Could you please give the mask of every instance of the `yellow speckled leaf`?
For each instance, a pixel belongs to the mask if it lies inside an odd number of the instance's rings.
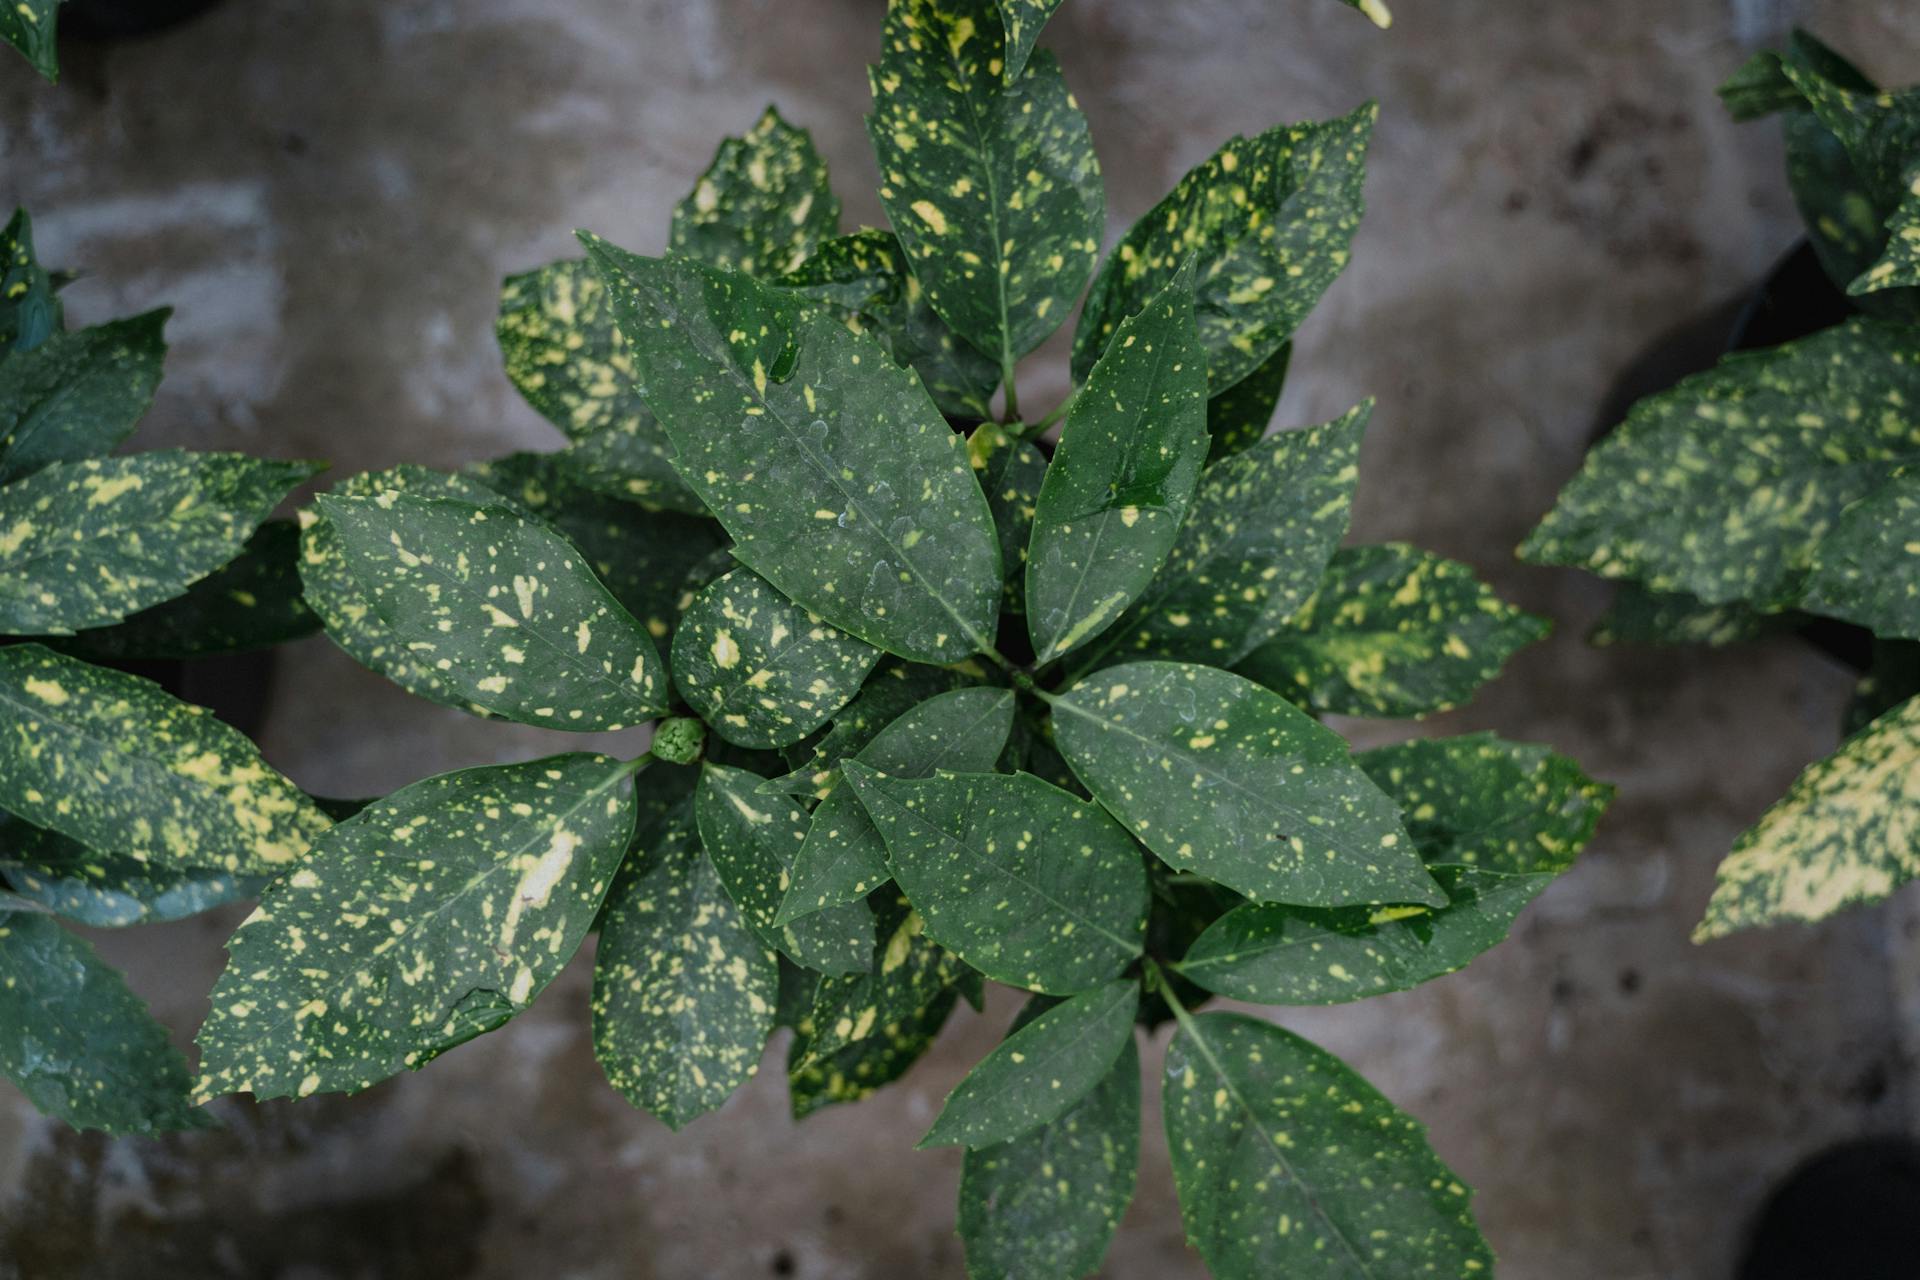
[[[1318,713],[1392,717],[1419,716],[1457,706],[1493,677],[1516,650],[1544,638],[1551,624],[1500,599],[1468,566],[1398,543],[1340,549],[1333,556],[1314,596],[1274,637],[1235,665],[1238,672]]]
[[[779,978],[776,956],[748,928],[701,849],[689,795],[638,838],[610,892],[596,955],[592,1004],[594,1050],[610,1082],[634,1104],[676,1129],[720,1105],[756,1071],[773,1025]]]
[[[740,567],[704,587],[686,610],[676,631],[671,660],[676,688],[715,733],[738,746],[771,748],[794,744],[822,725],[855,695],[879,658],[879,651],[835,628],[788,600],[752,571]]]
[[[499,503],[488,505],[393,492],[365,498],[321,496],[315,504],[333,527],[349,570],[372,608],[411,655],[430,663],[436,680],[474,704],[523,723],[577,731],[611,731],[644,721],[666,709],[667,676],[647,630],[622,607],[567,540],[548,526]]]
[[[301,866],[275,883],[228,943],[230,961],[213,992],[211,1013],[196,1038],[202,1054],[198,1098],[245,1091],[260,1099],[361,1090],[497,1027],[528,1006],[567,963],[586,935],[634,830],[633,766],[601,755],[571,754],[514,765],[476,768],[430,778],[404,788],[331,829]]]
[[[1348,262],[1350,244],[1363,212],[1364,159],[1378,110],[1369,103],[1346,116],[1326,122],[1276,126],[1251,139],[1236,137],[1180,180],[1171,193],[1132,226],[1094,280],[1075,337],[1072,365],[1077,378],[1085,378],[1120,324],[1191,259],[1195,264],[1200,337],[1208,353],[1210,390],[1215,395],[1235,386],[1275,356]]]
[[[24,476],[52,462],[71,461],[108,454],[131,433],[150,404],[160,378],[167,346],[161,333],[171,312],[161,309],[138,316],[76,331],[52,333],[30,349],[17,351],[0,365],[0,484]]]
[[[1920,875],[1920,699],[1912,699],[1870,723],[1827,758],[1811,765],[1755,826],[1741,836],[1718,870],[1718,885],[1694,938],[1707,941],[1741,929],[1788,921],[1815,921],[1849,906],[1875,901]]]
[[[6,226],[0,230],[0,360],[10,352],[32,350],[63,326],[62,307],[49,272],[39,264],[33,246],[31,218],[24,209],[16,209]]]
[[[57,81],[56,26],[60,0],[12,0],[0,8],[0,39],[16,48],[48,81]]]
[[[1520,550],[1523,559],[1581,567],[1605,577],[1633,579],[1656,591],[1690,593],[1710,605],[1739,601],[1765,612],[1797,606],[1816,545],[1845,507],[1878,487],[1902,464],[1920,460],[1920,329],[1857,318],[1778,348],[1726,356],[1716,367],[1636,404],[1625,423],[1597,447]]]
[[[1388,6],[1383,0],[1343,0],[1343,2],[1360,11],[1379,28],[1385,29],[1391,26],[1393,19]]]
[[[101,850],[114,851],[169,867],[205,867],[246,874],[278,871],[300,859],[331,822],[298,788],[264,763],[252,742],[202,708],[180,702],[149,681],[51,652],[35,644],[0,647],[0,808]]]
[[[882,177],[879,195],[933,307],[962,336],[1007,368],[1062,324],[1093,268],[1103,227],[1105,200],[1088,126],[1050,53],[1033,54],[1019,80],[1006,83],[1005,31],[992,0],[890,0],[880,61],[869,70],[874,106],[867,123]]]
[[[744,137],[726,139],[692,192],[674,209],[670,238],[672,249],[725,268],[769,278],[795,269],[837,230],[840,204],[830,188],[827,169],[806,130],[789,125],[771,105]]]
[[[240,455],[169,450],[123,457],[55,463],[0,489],[0,633],[47,635],[107,625],[177,596],[238,554],[254,530],[295,486],[319,470],[314,464],[256,459]]]
[[[1065,0],[997,0],[1005,35],[1005,63],[1002,79],[1009,84],[1015,82],[1024,72],[1036,42],[1046,23]]]

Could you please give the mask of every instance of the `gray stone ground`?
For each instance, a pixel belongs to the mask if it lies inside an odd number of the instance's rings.
[[[1347,1057],[1432,1127],[1435,1146],[1471,1183],[1508,1280],[1717,1278],[1729,1275],[1743,1220],[1768,1182],[1830,1139],[1907,1127],[1916,1089],[1902,1039],[1919,985],[1901,906],[1695,949],[1686,940],[1728,839],[1832,741],[1846,676],[1792,641],[1720,654],[1591,651],[1580,640],[1604,594],[1581,576],[1520,568],[1507,554],[1579,459],[1597,399],[1623,364],[1663,329],[1751,282],[1794,236],[1774,131],[1728,124],[1710,91],[1751,45],[1782,34],[1790,6],[1755,0],[1406,0],[1389,35],[1328,0],[1073,0],[1052,35],[1097,136],[1120,226],[1229,133],[1342,110],[1370,94],[1386,104],[1355,263],[1304,332],[1282,419],[1324,420],[1366,394],[1379,397],[1356,525],[1364,538],[1407,537],[1468,560],[1562,628],[1469,709],[1425,726],[1436,733],[1487,727],[1569,751],[1623,793],[1589,856],[1523,916],[1514,940],[1465,973],[1398,997],[1281,1018]],[[33,207],[48,258],[90,270],[69,304],[81,322],[174,303],[169,375],[142,441],[332,458],[341,473],[411,460],[442,466],[555,439],[500,376],[490,324],[498,278],[567,252],[575,225],[645,250],[662,245],[667,214],[724,132],[744,129],[769,98],[811,129],[839,175],[849,223],[879,220],[861,121],[880,0],[231,0],[192,28],[144,45],[71,55],[68,83],[50,90],[12,60],[0,63],[0,198]],[[957,1159],[909,1150],[945,1092],[996,1038],[1011,1004],[959,1018],[930,1059],[877,1101],[790,1125],[775,1069],[681,1136],[626,1107],[598,1078],[585,1035],[587,964],[578,962],[529,1016],[410,1077],[354,1099],[220,1108],[226,1131],[174,1141],[104,1142],[55,1131],[11,1095],[0,1099],[0,1270],[28,1277],[959,1277],[963,1266],[950,1228]],[[410,700],[315,639],[288,655],[264,740],[271,758],[309,788],[338,795],[383,791],[438,769],[552,750],[549,735],[466,719]],[[200,1018],[235,912],[99,940],[184,1040]],[[1127,1280],[1201,1275],[1182,1242],[1156,1113],[1150,1109],[1139,1195],[1102,1274]],[[1920,79],[1920,26],[1900,0],[1809,0],[1798,15],[1896,82]],[[1057,347],[1023,379],[1035,405],[1064,390]]]

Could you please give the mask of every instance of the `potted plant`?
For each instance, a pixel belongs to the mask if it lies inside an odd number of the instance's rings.
[[[1845,722],[1849,736],[1834,754],[1810,767],[1782,800],[1736,841],[1697,936],[1703,939],[1782,920],[1816,920],[1848,905],[1878,899],[1917,873],[1909,829],[1920,809],[1906,787],[1920,741],[1920,646],[1920,584],[1913,463],[1920,458],[1915,369],[1920,339],[1920,94],[1880,92],[1860,71],[1808,35],[1798,34],[1784,54],[1761,54],[1727,83],[1721,95],[1740,119],[1784,115],[1791,183],[1817,259],[1858,310],[1837,324],[1768,350],[1738,353],[1633,407],[1624,423],[1597,447],[1520,553],[1534,562],[1580,566],[1627,584],[1604,629],[1617,637],[1657,642],[1727,643],[1823,619],[1868,629],[1879,639]]]
[[[111,456],[145,411],[162,372],[165,309],[76,331],[65,329],[56,278],[36,261],[29,217],[20,211],[0,234],[0,707],[0,1067],[41,1109],[78,1127],[125,1133],[204,1125],[208,1117],[189,1103],[189,1066],[124,981],[58,919],[105,927],[176,918],[255,892],[275,869],[297,861],[330,818],[264,762],[244,734],[125,668],[258,649],[318,628],[299,596],[296,526],[266,517],[316,467],[303,463],[171,450]]]

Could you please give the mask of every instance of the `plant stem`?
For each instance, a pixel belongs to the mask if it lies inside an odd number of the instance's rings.
[[[1005,394],[1005,421],[1009,423],[1019,423],[1019,412],[1015,374],[1015,359],[1010,348],[1003,347],[1001,366],[1001,376]]]
[[[1158,992],[1173,1012],[1181,1028],[1190,1030],[1192,1017],[1173,989],[1173,984],[1155,959],[1149,956],[1144,958],[1144,970],[1151,980],[1150,989]]]
[[[1033,438],[1042,435],[1056,423],[1063,419],[1070,410],[1078,393],[1072,392],[1052,411],[1031,428],[1028,438]]]

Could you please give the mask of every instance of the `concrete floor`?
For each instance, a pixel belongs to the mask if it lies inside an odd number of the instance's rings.
[[[1355,263],[1305,330],[1281,417],[1317,421],[1377,394],[1356,525],[1362,538],[1407,537],[1475,563],[1511,596],[1563,625],[1472,707],[1426,726],[1547,741],[1621,786],[1622,798],[1586,859],[1523,916],[1513,941],[1464,973],[1397,997],[1281,1018],[1347,1058],[1432,1127],[1435,1147],[1470,1183],[1508,1280],[1729,1277],[1744,1220],[1771,1180],[1832,1139],[1911,1127],[1912,928],[1903,904],[1696,949],[1686,940],[1729,839],[1833,740],[1847,677],[1792,641],[1719,654],[1592,651],[1580,638],[1605,601],[1589,579],[1514,565],[1508,554],[1580,458],[1596,403],[1618,370],[1660,331],[1752,281],[1795,235],[1773,129],[1729,124],[1710,91],[1752,45],[1779,38],[1793,12],[1767,0],[1403,0],[1387,35],[1329,0],[1074,0],[1051,36],[1094,127],[1119,228],[1229,133],[1338,112],[1371,95],[1385,104]],[[230,0],[190,28],[142,45],[72,53],[59,89],[0,59],[0,200],[31,206],[48,260],[90,271],[68,296],[79,323],[172,302],[174,353],[143,441],[331,458],[341,474],[409,459],[440,466],[555,440],[502,377],[490,329],[499,277],[569,252],[574,225],[648,251],[722,132],[745,129],[767,99],[810,128],[836,171],[850,226],[880,219],[863,131],[864,63],[876,50],[880,0]],[[107,1142],[62,1132],[0,1097],[0,1275],[95,1277],[960,1277],[951,1223],[958,1159],[909,1150],[946,1091],[999,1034],[1011,1002],[958,1018],[931,1059],[876,1101],[789,1124],[776,1064],[723,1111],[675,1137],[601,1083],[586,1040],[587,964],[578,962],[530,1015],[411,1076],[354,1099],[219,1108],[226,1130],[179,1140]],[[269,756],[305,786],[330,795],[385,791],[434,770],[555,750],[553,735],[473,720],[411,700],[316,639],[288,654],[264,739]],[[236,913],[99,938],[184,1040],[198,1021]],[[1150,1106],[1139,1194],[1102,1275],[1133,1280],[1201,1275],[1181,1238],[1156,1110]],[[1893,82],[1920,80],[1920,31],[1903,0],[1808,0],[1800,17]],[[1049,404],[1065,385],[1057,346],[1022,377],[1032,403]],[[1367,725],[1367,744],[1407,732]]]

